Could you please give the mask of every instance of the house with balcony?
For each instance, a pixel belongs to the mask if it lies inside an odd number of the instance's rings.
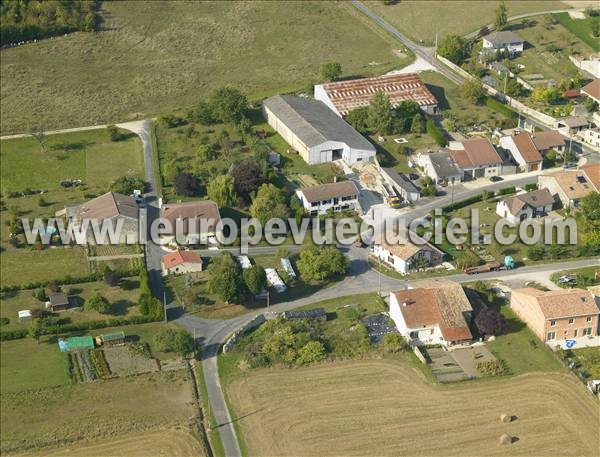
[[[307,213],[311,216],[315,216],[327,213],[329,211],[337,212],[347,210],[356,210],[360,209],[358,199],[359,195],[359,191],[356,185],[353,181],[343,181],[339,182],[325,184],[298,189],[296,193]]]

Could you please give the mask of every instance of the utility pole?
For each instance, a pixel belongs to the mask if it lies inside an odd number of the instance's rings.
[[[168,320],[167,317],[167,310],[166,295],[166,291],[163,290],[163,299],[164,317],[164,321],[166,324]]]
[[[267,291],[267,313],[270,313],[270,291]]]
[[[382,267],[381,262],[381,258],[379,254],[378,257],[378,261],[379,265],[378,272],[378,296],[381,296],[381,269]]]

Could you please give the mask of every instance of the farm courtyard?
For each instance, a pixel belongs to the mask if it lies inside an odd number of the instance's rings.
[[[480,455],[573,455],[598,456],[600,423],[598,405],[577,380],[564,374],[533,373],[515,378],[490,381],[476,381],[461,385],[433,386],[417,370],[390,360],[366,360],[357,362],[339,362],[298,369],[273,369],[248,372],[231,383],[228,394],[244,438],[249,455],[364,455],[367,449],[377,449],[377,455],[451,456]],[[512,444],[498,446],[499,440],[504,433],[514,438]],[[511,423],[501,423],[500,414],[514,415]]]

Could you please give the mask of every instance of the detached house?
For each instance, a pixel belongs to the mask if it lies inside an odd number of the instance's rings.
[[[543,216],[552,210],[554,199],[548,189],[542,189],[506,198],[497,202],[496,214],[514,224],[529,218]]]
[[[600,104],[600,78],[598,78],[588,84],[581,89],[581,92],[590,98],[597,103]]]
[[[190,251],[178,251],[180,250],[163,255],[162,264],[163,275],[174,274],[196,273],[202,271],[202,262],[201,258],[197,253]]]
[[[543,342],[550,344],[560,344],[562,340],[584,337],[597,337],[600,311],[591,292],[581,289],[558,290],[545,292],[531,288],[514,289],[511,294],[510,307]]]
[[[399,273],[403,274],[407,274],[420,268],[432,267],[442,263],[444,256],[443,252],[434,246],[423,241],[423,244],[415,244],[407,237],[400,237],[398,243],[391,244],[387,242],[383,234],[378,242],[373,245],[373,254],[386,264]]]
[[[464,179],[476,179],[482,177],[498,176],[501,175],[503,161],[489,140],[482,138],[471,138],[455,144],[451,144],[449,150],[451,157],[457,165],[462,171]]]
[[[417,160],[418,164],[424,168],[425,175],[431,178],[436,184],[445,183],[452,183],[461,182],[463,177],[463,173],[453,159],[449,150],[445,149],[438,152],[427,154],[418,153]]]
[[[164,232],[160,234],[162,240],[165,244],[178,245],[185,245],[206,244],[213,241],[217,233],[218,228],[218,224],[221,218],[217,204],[209,200],[201,200],[182,203],[170,203],[164,204],[161,208],[160,217],[164,219],[169,223]]]
[[[69,222],[72,222],[76,230],[81,230],[87,221],[97,221],[99,229],[104,224],[110,224],[116,232],[116,228],[122,226],[119,236],[118,243],[136,244],[139,239],[139,213],[137,204],[133,197],[113,192],[108,192],[86,203],[76,205],[66,206],[64,210],[57,212],[55,216],[66,216]],[[91,244],[97,244],[101,241],[95,238],[92,225],[90,222],[87,229],[84,243]],[[108,235],[104,241],[105,244],[111,243]]]
[[[445,346],[469,342],[473,338],[469,328],[469,324],[472,314],[472,307],[463,289],[460,284],[444,279],[437,279],[415,284],[415,288],[391,292],[389,297],[390,315],[400,334],[406,338],[411,345],[434,345],[439,344]]]
[[[554,130],[547,130],[549,131],[538,132],[534,132],[531,137],[535,146],[543,157],[549,150],[553,150],[560,154],[564,153],[566,144],[564,139],[558,131]]]
[[[331,183],[304,188],[296,190],[296,194],[302,203],[304,208],[310,216],[314,216],[325,213],[330,210],[336,212],[346,210],[359,210],[359,204],[358,200],[359,192],[356,184],[352,181],[340,181],[342,182]]]
[[[511,54],[519,53],[523,52],[524,44],[525,41],[515,33],[511,31],[495,31],[483,37],[483,48],[485,49],[497,51],[507,51]]]
[[[597,191],[593,183],[588,177],[584,170],[564,170],[562,171],[546,175],[542,175],[538,177],[538,187],[548,189],[555,199],[560,200],[564,207],[578,207],[581,199],[592,192]]]
[[[543,158],[528,132],[521,132],[517,133],[513,133],[511,136],[505,136],[500,139],[500,146],[509,151],[521,170],[526,172],[542,170]]]

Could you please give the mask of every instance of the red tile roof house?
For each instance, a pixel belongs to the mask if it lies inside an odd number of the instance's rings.
[[[542,170],[543,158],[530,135],[528,132],[521,132],[519,133],[514,133],[510,136],[505,136],[500,139],[500,146],[505,150],[509,151],[521,170],[525,172],[536,171]]]
[[[586,95],[600,105],[600,78],[598,78],[588,84],[581,89],[581,92]]]
[[[174,274],[194,273],[201,272],[203,266],[201,257],[197,253],[190,251],[176,251],[164,255],[162,259],[162,265],[163,275]]]
[[[531,136],[533,142],[538,150],[543,157],[551,149],[561,154],[565,151],[566,143],[562,135],[558,131],[554,130],[547,130],[549,131],[538,132],[534,132]]]
[[[418,74],[390,74],[374,77],[314,85],[314,98],[324,103],[339,116],[345,116],[356,108],[369,106],[371,98],[377,91],[381,91],[388,95],[393,109],[402,102],[408,100],[416,102],[422,110],[429,114],[435,114],[438,102]]]
[[[472,307],[461,285],[445,279],[435,279],[414,284],[415,288],[390,292],[389,302],[390,308],[390,316],[395,323],[398,330],[408,341],[412,345],[435,345],[439,344],[446,346],[470,342],[473,338],[469,328],[469,323],[472,313]]]
[[[503,160],[488,139],[482,138],[472,138],[458,142],[452,142],[449,146],[449,151],[454,161],[462,171],[464,180],[501,175]]]
[[[216,235],[217,229],[217,225],[220,220],[219,208],[215,202],[208,200],[195,201],[180,203],[170,203],[164,204],[161,208],[160,217],[169,221],[171,228],[160,234],[161,239],[167,244],[174,246],[180,244],[185,245],[206,244],[212,241]],[[181,240],[176,240],[177,226],[181,227]]]
[[[545,292],[531,288],[513,289],[511,296],[510,307],[520,319],[524,321],[531,330],[544,342],[552,346],[561,345],[564,340],[569,339],[585,337],[592,339],[598,336],[598,328],[600,309],[596,303],[591,292],[581,289],[558,290]]]

